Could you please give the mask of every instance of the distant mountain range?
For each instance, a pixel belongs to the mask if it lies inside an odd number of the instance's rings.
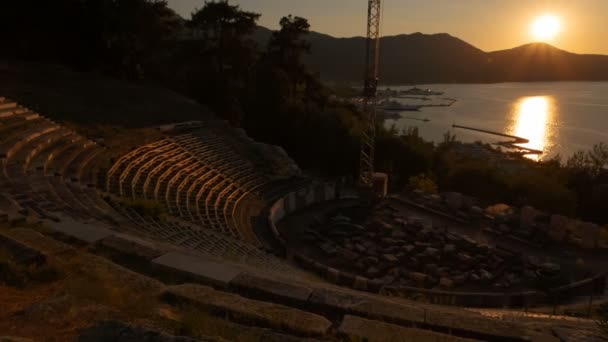
[[[608,56],[574,54],[543,43],[528,44],[511,49],[492,52],[485,52],[457,38],[445,33],[432,35],[413,33],[413,34],[383,37],[381,41],[380,74],[381,83],[388,84],[461,83],[527,82],[538,81],[601,81],[608,80]],[[360,82],[363,74],[365,38],[361,37],[347,38],[337,38],[311,31],[307,38],[312,44],[312,54],[306,58],[307,64],[315,71],[319,72],[323,80],[342,82]],[[254,37],[261,46],[265,46],[272,32],[265,28],[258,28]]]

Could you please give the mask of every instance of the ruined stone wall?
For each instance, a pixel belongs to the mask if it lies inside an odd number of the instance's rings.
[[[607,274],[603,274],[553,289],[547,292],[532,291],[522,292],[463,292],[432,290],[414,287],[394,287],[386,286],[379,281],[344,272],[322,264],[303,255],[296,254],[291,256],[302,267],[317,274],[335,284],[359,290],[411,299],[434,304],[465,307],[505,308],[526,308],[541,305],[556,305],[577,296],[592,296],[603,295],[606,288]],[[270,208],[268,220],[275,235],[279,241],[285,242],[276,227],[277,223],[287,216],[312,205],[336,199],[338,195],[335,184],[326,184],[313,185],[288,194],[274,203]],[[522,222],[531,222],[529,210],[523,209],[522,214]],[[352,194],[342,194],[340,198],[352,198]]]

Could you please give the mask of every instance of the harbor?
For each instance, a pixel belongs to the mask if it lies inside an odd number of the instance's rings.
[[[541,155],[545,152],[540,150],[524,147],[520,145],[525,144],[531,143],[529,139],[507,134],[488,130],[484,129],[462,126],[454,124],[452,127],[455,128],[478,132],[487,134],[506,138],[513,139],[512,141],[505,141],[494,143],[497,145],[508,148],[513,149],[517,149],[522,153],[526,155]]]

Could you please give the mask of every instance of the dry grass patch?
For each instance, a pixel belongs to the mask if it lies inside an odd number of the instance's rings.
[[[156,299],[163,287],[162,283],[127,270],[104,259],[88,253],[83,249],[74,249],[67,253],[63,253],[47,258],[47,263],[39,267],[11,265],[11,271],[17,274],[22,283],[4,284],[0,289],[0,331],[7,334],[26,337],[39,341],[65,341],[74,339],[81,330],[90,326],[103,319],[119,319],[127,322],[144,324],[157,318],[156,307],[160,304]],[[25,231],[20,231],[21,237],[29,237],[33,245],[43,245],[53,250],[57,247],[51,239]],[[8,253],[4,251],[0,260],[8,259]],[[56,277],[41,277],[41,275],[51,273]]]
[[[0,333],[7,335],[18,336],[38,341],[74,341],[82,331],[104,320],[116,320],[139,326],[143,326],[172,335],[183,335],[203,339],[208,336],[219,336],[227,341],[249,342],[254,341],[274,341],[289,342],[291,337],[277,334],[271,330],[245,326],[228,321],[225,317],[213,316],[204,309],[187,306],[170,306],[159,300],[166,285],[156,280],[131,271],[97,255],[90,254],[87,248],[75,248],[28,229],[4,229],[3,233],[23,243],[47,254],[47,263],[40,267],[56,270],[57,276],[43,281],[33,280],[30,276],[24,277],[25,283],[21,286],[0,285]],[[0,260],[10,260],[10,253],[0,248]],[[32,272],[29,267],[21,268],[16,266],[19,272]]]

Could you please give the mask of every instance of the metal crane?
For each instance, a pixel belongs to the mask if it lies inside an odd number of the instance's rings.
[[[361,186],[371,189],[373,185],[375,149],[376,131],[376,114],[379,61],[380,35],[381,11],[381,0],[368,0],[368,14],[365,71],[365,79],[363,95],[363,112],[365,116],[365,121],[366,127],[362,141],[360,156],[360,177],[359,181]]]

